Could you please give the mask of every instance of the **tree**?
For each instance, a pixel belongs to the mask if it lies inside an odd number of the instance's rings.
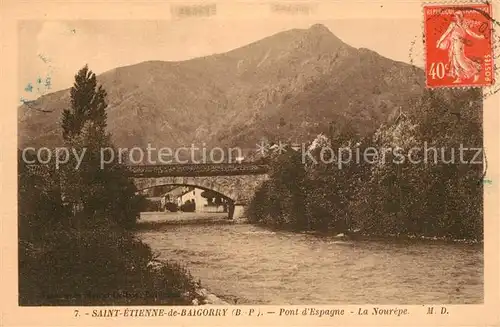
[[[216,196],[214,202],[215,206],[218,207],[221,205],[222,205],[222,198],[220,196]]]
[[[218,196],[220,196],[219,193],[216,192],[212,190],[204,190],[201,194],[201,196],[205,198],[210,201],[212,201],[212,199]]]
[[[86,121],[92,121],[98,129],[104,131],[106,127],[106,122],[107,116],[105,110],[107,106],[106,97],[106,92],[101,85],[97,86],[96,75],[85,65],[75,76],[75,81],[73,86],[70,91],[71,95],[71,109],[65,109],[63,112],[62,122],[63,134],[63,138],[67,140],[80,133]]]
[[[71,108],[64,111],[62,120],[63,136],[67,145],[83,153],[84,147],[86,151],[80,166],[75,170],[76,165],[75,158],[72,158],[66,167],[64,177],[65,193],[71,201],[82,205],[85,217],[93,217],[94,223],[103,219],[115,222],[124,227],[128,227],[134,224],[140,212],[142,200],[135,194],[137,190],[133,184],[126,176],[125,168],[119,163],[123,161],[116,156],[111,163],[101,166],[101,149],[110,148],[113,153],[117,153],[111,142],[110,135],[106,133],[106,92],[102,87],[97,85],[95,74],[85,66],[75,75],[75,83],[71,90]]]
[[[64,224],[64,219],[67,213],[64,208],[61,199],[61,190],[58,181],[58,171],[52,166],[40,166],[38,171],[35,172],[28,169],[26,162],[22,159],[21,150],[18,150],[18,227],[19,239],[26,242],[38,242],[45,232],[49,231],[53,232],[56,228],[60,228]]]
[[[219,193],[215,191],[211,190],[206,190],[201,193],[202,198],[203,197],[206,198],[209,205],[213,205],[212,204],[218,207],[222,204],[223,201],[222,200],[223,196]]]
[[[38,168],[27,167],[18,151],[19,161],[19,301],[20,305],[38,306],[43,305],[138,305],[155,304],[188,305],[195,298],[201,300],[195,291],[199,286],[185,269],[174,263],[153,265],[155,257],[149,246],[135,238],[133,234],[123,228],[134,224],[144,198],[135,195],[137,190],[128,178],[118,158],[103,167],[100,166],[100,147],[112,147],[110,136],[106,134],[105,93],[102,87],[96,85],[95,75],[85,66],[75,77],[75,84],[71,90],[71,108],[64,111],[62,126],[66,145],[76,150],[87,149],[77,170],[74,159],[59,170],[55,169],[53,162]],[[83,209],[72,217],[63,202],[62,198],[83,204]]]

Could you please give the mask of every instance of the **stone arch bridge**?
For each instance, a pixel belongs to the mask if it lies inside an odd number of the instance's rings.
[[[139,191],[150,188],[166,185],[191,186],[202,189],[214,191],[231,200],[235,205],[235,209],[233,218],[239,218],[244,216],[244,209],[254,194],[257,189],[268,177],[268,166],[250,163],[222,163],[220,164],[182,164],[160,165],[131,165],[127,166],[129,176],[133,181]]]

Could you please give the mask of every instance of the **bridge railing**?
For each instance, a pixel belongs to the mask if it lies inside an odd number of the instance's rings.
[[[250,163],[222,163],[220,164],[206,163],[204,164],[180,164],[158,165],[127,165],[127,169],[131,177],[146,177],[169,176],[217,176],[240,175],[253,175],[266,174],[270,168],[266,165]]]
[[[126,165],[127,173],[129,177],[149,177],[172,176],[219,176],[242,175],[255,175],[266,174],[270,168],[267,165],[250,163],[222,163],[220,164],[206,163],[204,164],[177,164],[155,165]],[[48,165],[36,164],[32,164],[27,167],[34,172],[48,172],[52,169]]]

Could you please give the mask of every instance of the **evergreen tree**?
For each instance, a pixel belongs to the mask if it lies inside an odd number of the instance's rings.
[[[85,65],[75,76],[75,81],[73,86],[70,91],[71,95],[71,108],[63,111],[62,123],[63,133],[63,138],[67,140],[80,133],[86,121],[92,121],[96,128],[102,131],[105,131],[107,115],[105,110],[107,106],[106,99],[106,92],[101,85],[97,85],[96,75]]]
[[[83,214],[88,224],[100,224],[104,220],[116,223],[123,227],[128,227],[134,224],[139,214],[142,201],[135,194],[137,190],[133,184],[126,176],[125,168],[120,164],[121,160],[115,156],[114,161],[101,168],[101,148],[114,148],[111,142],[110,135],[106,133],[106,91],[97,83],[95,74],[86,66],[75,75],[75,83],[71,90],[71,108],[63,112],[62,122],[63,136],[67,145],[75,149],[82,154],[85,147],[83,160],[76,171],[75,168],[77,164],[74,157],[66,167],[64,176],[65,194],[72,202],[82,206]]]

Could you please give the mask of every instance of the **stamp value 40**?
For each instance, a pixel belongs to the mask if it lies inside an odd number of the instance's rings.
[[[442,5],[424,5],[424,33],[426,54],[426,81],[428,87],[474,87],[489,86],[494,84],[494,62],[492,42],[493,38],[492,32],[491,4],[469,4],[457,5],[450,4]]]

